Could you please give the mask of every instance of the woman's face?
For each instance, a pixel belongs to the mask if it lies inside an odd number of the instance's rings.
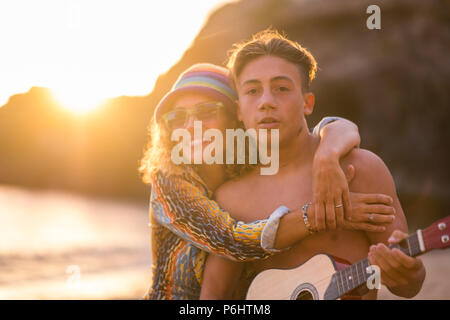
[[[226,107],[220,107],[220,104],[217,104],[218,101],[205,94],[195,93],[189,93],[178,97],[174,102],[170,111],[168,112],[177,112],[172,114],[177,116],[179,114],[183,120],[186,111],[188,114],[185,121],[182,120],[178,122],[168,130],[172,130],[183,128],[189,132],[191,137],[191,155],[193,158],[195,145],[201,144],[202,148],[202,155],[205,148],[215,140],[207,141],[204,138],[205,131],[209,129],[217,129],[222,133],[223,141],[223,146],[225,149],[225,130],[231,128],[235,128],[237,120],[227,112]],[[194,132],[194,121],[200,121],[201,126],[197,126],[197,130],[201,127],[201,139],[195,139]]]

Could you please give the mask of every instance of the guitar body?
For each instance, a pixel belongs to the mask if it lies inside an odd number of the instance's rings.
[[[271,269],[263,271],[256,276],[252,282],[248,290],[246,300],[323,300],[325,293],[331,282],[333,274],[338,270],[336,263],[331,256],[324,254],[318,254],[313,257],[303,264],[295,268],[289,269]]]
[[[325,254],[318,254],[313,257],[298,267],[290,269],[271,269],[263,271],[254,278],[247,292],[246,300],[329,300],[341,298],[345,299],[345,295],[354,292],[359,291],[358,295],[364,294],[363,290],[367,292],[369,285],[363,286],[371,277],[370,261],[366,258],[352,265],[348,261]],[[434,223],[424,230],[419,230],[400,242],[389,247],[398,249],[408,256],[414,257],[435,249],[444,249],[450,247],[450,216]]]

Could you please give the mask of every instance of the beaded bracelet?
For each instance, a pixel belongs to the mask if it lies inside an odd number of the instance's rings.
[[[303,219],[307,230],[308,230],[309,234],[313,234],[314,233],[312,229],[308,219],[307,212],[308,207],[313,203],[310,202],[302,206]]]

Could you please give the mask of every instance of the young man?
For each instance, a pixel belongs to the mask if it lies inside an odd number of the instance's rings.
[[[279,130],[279,172],[274,175],[260,175],[258,170],[254,170],[236,180],[225,183],[216,193],[216,200],[238,220],[249,221],[266,218],[274,209],[283,204],[293,211],[308,203],[312,197],[311,183],[313,158],[319,141],[309,133],[305,117],[313,112],[314,96],[309,90],[309,86],[315,75],[316,63],[312,55],[298,44],[287,39],[275,32],[265,31],[248,42],[236,47],[230,59],[230,63],[239,97],[239,117],[247,128]],[[304,227],[315,233],[294,245],[288,250],[264,260],[253,263],[249,267],[254,275],[268,268],[293,268],[305,262],[315,254],[325,252],[353,263],[369,256],[370,263],[381,268],[381,283],[386,285],[391,292],[402,297],[413,297],[419,292],[425,277],[425,270],[421,260],[409,257],[396,249],[390,250],[385,244],[398,242],[407,235],[407,223],[396,193],[394,182],[388,169],[379,157],[367,150],[355,149],[340,161],[343,168],[353,164],[355,172],[348,172],[350,192],[387,194],[394,199],[395,214],[393,223],[386,224],[386,231],[382,233],[365,232],[340,229],[331,231],[323,231],[325,225],[336,225],[336,220],[306,221]],[[238,278],[237,274],[243,270],[243,265],[210,255],[205,270],[201,297],[206,299],[229,298]],[[365,293],[364,298],[376,299],[376,289]],[[275,238],[275,248],[283,247]],[[343,203],[335,203],[330,205],[341,207]]]

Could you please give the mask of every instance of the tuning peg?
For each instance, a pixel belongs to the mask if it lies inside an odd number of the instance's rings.
[[[447,235],[443,235],[441,238],[442,243],[447,243],[449,240],[449,236]]]

